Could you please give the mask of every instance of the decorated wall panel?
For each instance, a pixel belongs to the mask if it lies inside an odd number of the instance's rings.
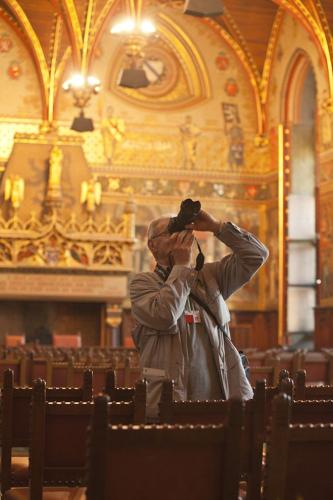
[[[40,118],[42,111],[40,89],[34,64],[30,55],[27,49],[17,34],[7,22],[0,15],[0,86],[1,90],[0,95],[0,117],[30,118]]]

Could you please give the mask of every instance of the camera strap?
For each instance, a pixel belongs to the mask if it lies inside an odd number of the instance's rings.
[[[196,264],[195,269],[196,271],[200,271],[201,270],[203,266],[205,261],[205,257],[202,251],[199,243],[197,239],[195,238],[199,252],[196,258]]]
[[[200,298],[192,292],[190,292],[189,297],[205,310],[206,312],[222,332],[227,341],[231,341],[226,332],[219,322],[214,314],[206,303]],[[250,367],[249,362],[247,357],[243,351],[238,351],[241,361],[243,367],[247,378],[250,379]],[[164,281],[166,281],[171,271],[170,267],[166,269],[157,264],[155,271]],[[199,254],[197,260],[201,253],[204,262],[204,257],[201,251],[199,244],[198,243],[199,250]]]

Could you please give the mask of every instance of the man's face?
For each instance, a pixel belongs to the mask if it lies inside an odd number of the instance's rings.
[[[177,243],[177,239],[181,233],[176,233],[170,234],[168,230],[168,225],[170,221],[170,218],[162,218],[154,228],[154,232],[148,243],[149,248],[158,262],[168,264],[168,259],[174,247]]]

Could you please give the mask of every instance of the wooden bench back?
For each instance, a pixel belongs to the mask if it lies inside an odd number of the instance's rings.
[[[242,403],[238,401],[233,402],[230,409],[231,413],[228,425],[205,426],[108,426],[107,403],[105,397],[98,397],[95,402],[93,425],[90,435],[89,458],[89,476],[87,494],[88,500],[97,499],[129,500],[135,498],[142,498],[149,500],[189,499],[194,500],[236,500],[238,496],[238,485],[240,474],[240,440],[242,421]]]
[[[333,385],[306,385],[306,370],[298,370],[296,374],[295,381],[295,391],[294,396],[295,400],[318,400],[333,399]]]
[[[244,429],[242,437],[241,470],[247,474],[248,482],[248,500],[260,499],[261,470],[262,454],[265,432],[265,381],[257,381],[253,399],[245,402]],[[159,415],[161,423],[176,424],[198,424],[202,425],[215,424],[227,424],[229,416],[230,402],[225,400],[203,401],[174,401],[174,385],[172,380],[163,381],[161,399],[159,405],[160,412]]]
[[[116,386],[116,374],[115,370],[108,370],[106,374],[105,385],[103,392],[108,395],[111,401],[132,401],[133,397],[134,397],[135,391],[134,387],[122,387]]]
[[[35,500],[42,500],[42,485],[49,486],[63,485],[68,486],[81,486],[85,479],[86,445],[86,434],[93,411],[93,402],[46,402],[45,381],[37,380],[34,385],[33,392],[33,403],[32,434],[30,459],[31,471],[31,481],[30,496]],[[123,402],[108,402],[108,417],[111,424],[144,424],[147,387],[146,381],[139,381],[136,386],[136,396],[133,401]]]
[[[266,468],[264,490],[264,499],[271,500],[281,499],[288,500],[295,500],[301,498],[305,500],[325,500],[333,497],[332,465],[333,447],[333,424],[310,424],[294,425],[290,424],[291,418],[291,400],[286,394],[280,394],[274,400],[271,432],[267,445]]]
[[[13,484],[11,480],[11,459],[13,447],[29,447],[31,435],[30,423],[31,411],[31,405],[33,390],[31,387],[14,387],[14,376],[13,371],[9,369],[4,374],[4,381],[2,391],[2,426],[1,431],[2,449],[1,472],[1,491],[3,492]],[[47,388],[45,394],[46,399],[50,401],[87,401],[92,400],[92,371],[85,371],[83,386],[72,388],[68,387],[62,388]]]

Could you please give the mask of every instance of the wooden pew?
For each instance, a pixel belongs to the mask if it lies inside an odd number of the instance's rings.
[[[333,424],[308,424],[294,425],[290,423],[291,401],[287,395],[281,394],[274,398],[272,424],[270,437],[267,443],[267,451],[264,487],[264,498],[268,500],[296,500],[302,498],[302,500],[326,500],[333,497],[332,463],[333,449]]]
[[[105,385],[103,391],[106,395],[108,395],[111,401],[130,401],[134,398],[135,391],[134,387],[120,387],[116,385],[116,374],[115,370],[108,370],[106,374]]]
[[[294,396],[295,400],[318,400],[333,399],[333,385],[306,385],[306,370],[299,370],[296,374],[295,383],[295,387]]]
[[[15,383],[17,385],[24,386],[26,382],[27,362],[27,356],[14,356],[12,355],[0,360],[0,383],[2,384],[5,376],[5,372],[10,368],[13,372]]]
[[[242,434],[241,472],[247,476],[247,496],[248,500],[256,500],[260,498],[262,455],[265,432],[265,381],[257,381],[253,399],[245,402],[244,432]],[[228,421],[229,409],[229,401],[222,400],[200,401],[175,401],[173,395],[173,381],[167,380],[163,382],[162,388],[161,399],[159,405],[159,417],[161,423],[176,424],[206,424],[226,424]]]
[[[13,485],[27,484],[27,460],[14,459],[12,464],[12,447],[29,447],[30,443],[30,421],[31,403],[33,391],[32,387],[14,387],[14,372],[9,369],[4,372],[4,381],[2,391],[2,425],[1,429],[2,449],[1,472],[1,492],[7,490]],[[83,386],[74,388],[46,388],[46,399],[49,401],[92,401],[92,372],[87,370],[84,374]]]
[[[240,449],[243,408],[241,401],[233,401],[230,405],[229,425],[201,426],[112,426],[108,425],[108,410],[107,399],[102,396],[96,399],[88,452],[89,469],[87,493],[87,500],[131,500],[135,498],[150,500],[190,499],[195,500],[236,500],[238,496],[238,487],[240,475]]]
[[[46,494],[53,492],[47,488],[62,487],[61,491],[68,492],[68,488],[79,488],[85,484],[86,438],[87,429],[90,423],[94,405],[90,402],[46,402],[46,392],[45,381],[37,380],[33,387],[32,428],[30,459],[30,498],[36,500],[42,500]],[[108,402],[108,417],[111,424],[143,424],[145,420],[145,414],[147,385],[147,381],[139,381],[136,386],[134,401],[128,402]],[[28,492],[28,488],[13,488],[12,492],[7,492],[5,498],[14,499]],[[80,495],[80,491],[74,493]]]
[[[113,368],[110,363],[100,363],[96,364],[92,363],[75,363],[72,358],[69,363],[68,370],[68,385],[75,385],[80,378],[82,377],[82,373],[88,368],[93,371],[93,391],[94,395],[96,395],[104,390],[106,375],[109,370]]]

